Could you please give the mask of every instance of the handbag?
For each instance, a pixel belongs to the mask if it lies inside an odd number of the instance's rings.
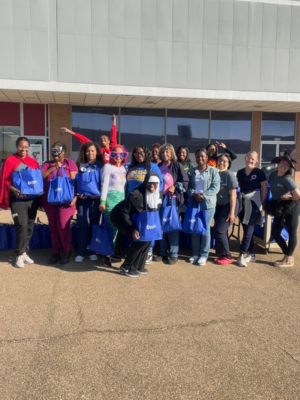
[[[206,233],[207,229],[206,216],[204,212],[201,208],[201,203],[195,203],[192,198],[186,210],[183,222],[182,227],[183,232],[192,234],[203,235]]]
[[[154,241],[162,239],[162,231],[160,219],[159,214],[157,210],[151,211],[145,210],[138,214],[136,213],[132,215],[132,220],[136,227],[136,228],[139,231],[140,239],[137,240],[135,238],[134,241]]]
[[[60,205],[67,204],[72,202],[74,197],[74,182],[71,178],[66,176],[66,173],[63,167],[61,167],[62,172],[62,176],[58,176],[58,168],[52,180],[51,178],[47,199],[49,204],[52,205]]]
[[[92,237],[91,241],[89,245],[89,250],[97,254],[100,254],[104,256],[108,256],[113,255],[115,251],[113,241],[113,234],[112,229],[108,226],[108,222],[106,217],[104,213],[101,213],[99,223],[98,225],[93,225]]]
[[[15,226],[12,224],[8,224],[6,225],[7,235],[8,245],[8,249],[15,249],[16,247],[16,235],[15,230],[16,232]]]
[[[96,197],[100,196],[100,174],[98,168],[94,166],[89,166],[84,173],[76,173],[77,193],[90,197]]]
[[[51,248],[51,234],[50,229],[48,224],[45,224],[41,222],[39,218],[37,218],[37,224],[40,243],[41,248]]]
[[[40,226],[37,224],[34,225],[33,233],[29,242],[29,248],[30,250],[35,249],[41,249],[40,235],[39,234]]]
[[[171,196],[171,203],[169,206],[168,203],[169,197],[166,195],[164,199],[163,204],[161,208],[160,213],[161,226],[163,233],[167,233],[169,232],[181,230],[182,228],[177,208],[175,204],[175,200],[173,196]]]
[[[13,186],[20,191],[22,195],[26,195],[26,197],[32,196],[32,198],[36,197],[44,193],[43,188],[43,180],[41,171],[38,169],[31,169],[27,166],[25,169],[12,173]]]

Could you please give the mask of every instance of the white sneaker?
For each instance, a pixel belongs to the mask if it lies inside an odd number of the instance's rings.
[[[95,254],[91,254],[89,257],[90,261],[97,261],[98,259],[97,255]]]
[[[193,256],[189,258],[189,262],[192,263],[196,263],[198,258],[198,256]]]
[[[153,254],[152,253],[148,253],[147,258],[145,264],[147,265],[151,264],[153,258]]]
[[[247,255],[245,258],[244,256],[244,260],[246,263],[250,262],[254,263],[252,262],[257,262],[257,260],[255,256],[256,255],[252,255],[251,254]]]
[[[80,263],[83,261],[84,257],[83,257],[79,255],[77,257],[76,255],[75,262]]]
[[[25,253],[23,253],[22,258],[23,256],[23,260],[25,264],[34,264],[34,261]]]
[[[198,261],[198,265],[203,266],[204,264],[205,266],[207,262],[207,258],[204,257],[200,257]]]
[[[237,265],[238,263],[239,267],[247,267],[247,264],[243,255],[240,255],[237,260]]]
[[[21,254],[19,257],[18,255],[16,259],[15,266],[17,268],[23,268],[24,266],[24,262],[23,257]]]

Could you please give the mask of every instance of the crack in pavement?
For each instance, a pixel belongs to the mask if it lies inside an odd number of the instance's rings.
[[[289,353],[286,349],[279,347],[281,346],[276,346],[285,353],[291,358],[298,364],[300,365],[299,359],[298,361],[291,353]]]
[[[72,333],[66,333],[66,334],[49,337],[41,338],[28,338],[14,339],[0,340],[0,344],[13,343],[17,343],[31,341],[37,341],[35,342],[44,341],[49,341],[63,338],[79,336],[89,333],[101,334],[105,334],[109,333],[112,334],[127,333],[150,332],[157,332],[167,330],[177,329],[181,329],[189,327],[193,328],[200,327],[205,327],[221,323],[234,322],[248,320],[257,320],[263,317],[252,317],[242,316],[238,318],[213,320],[201,323],[182,324],[163,327],[153,328],[143,328],[131,329],[111,330],[113,329],[105,330],[99,330],[95,329],[91,330],[84,330]]]

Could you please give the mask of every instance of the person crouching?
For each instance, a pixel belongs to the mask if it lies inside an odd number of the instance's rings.
[[[134,222],[136,216],[144,211],[146,211],[150,213],[159,209],[162,203],[162,196],[159,190],[160,179],[157,173],[153,172],[148,172],[143,183],[135,189],[129,193],[125,200],[116,205],[111,212],[111,221],[121,233],[125,235],[129,240],[133,240],[132,245],[128,248],[128,253],[122,266],[119,272],[129,277],[135,278],[140,276],[140,274],[147,274],[148,272],[145,268],[145,264],[148,252],[151,245],[151,240],[147,241],[140,241],[140,234]]]

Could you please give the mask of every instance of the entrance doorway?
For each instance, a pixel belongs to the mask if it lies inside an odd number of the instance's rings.
[[[293,141],[276,141],[272,140],[274,141],[262,141],[261,144],[261,158],[260,162],[261,168],[265,166],[269,165],[273,158],[277,156],[282,156],[286,151],[294,160],[296,157],[295,142]]]
[[[34,158],[38,161],[40,165],[47,160],[47,156],[48,152],[47,149],[47,138],[43,136],[28,136],[28,138],[30,142],[29,155],[33,158]]]

